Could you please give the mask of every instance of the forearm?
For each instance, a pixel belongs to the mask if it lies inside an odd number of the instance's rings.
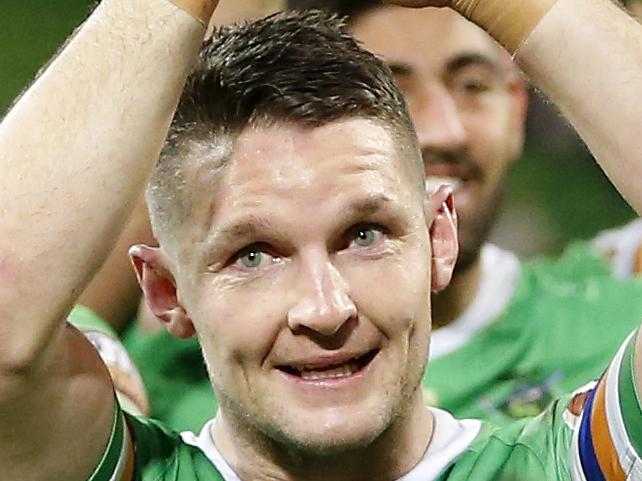
[[[128,220],[124,229],[107,259],[79,298],[77,303],[89,308],[118,332],[124,331],[136,316],[142,294],[128,255],[128,250],[132,245],[142,243],[154,246],[155,241],[152,235],[148,212],[144,200],[140,199],[136,208]]]
[[[516,61],[529,77],[558,107],[579,133],[614,184],[638,212],[642,214],[642,189],[638,186],[642,175],[642,113],[638,100],[642,94],[642,26],[609,0],[558,0],[534,26],[532,32],[525,32],[523,44],[504,45],[517,50]],[[642,336],[637,336],[634,369],[638,391],[638,396],[642,396]],[[477,20],[480,25],[493,33],[498,40],[503,39],[489,24]],[[524,3],[537,3],[541,0],[524,0]],[[542,0],[543,5],[551,0]]]
[[[517,62],[537,87],[543,91],[572,123],[616,186],[638,212],[642,212],[642,191],[636,185],[642,171],[642,156],[639,151],[642,135],[642,113],[636,102],[642,91],[642,27],[610,0],[444,0],[401,0],[391,0],[409,5],[447,4],[486,30],[510,52],[515,53]]]
[[[166,0],[105,0],[65,49],[26,93],[0,125],[0,171],[3,177],[0,197],[0,313],[2,317],[3,361],[30,359],[46,345],[89,277],[105,258],[129,212],[140,195],[149,171],[156,160],[187,74],[201,42],[205,26]]]
[[[642,212],[642,190],[638,187],[642,175],[642,112],[638,100],[642,94],[642,27],[616,6],[605,0],[560,0],[534,30],[516,57],[518,63],[541,90],[554,101],[574,126],[616,186],[638,212]]]

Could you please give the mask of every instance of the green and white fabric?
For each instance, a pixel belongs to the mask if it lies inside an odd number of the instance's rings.
[[[633,379],[634,336],[629,336],[601,380],[572,395],[553,402],[545,412],[534,418],[520,420],[500,428],[475,420],[457,420],[446,412],[430,407],[436,421],[432,441],[422,460],[399,481],[635,481],[642,480],[642,415]],[[102,462],[89,481],[240,481],[215,446],[211,433],[212,421],[206,424],[199,436],[189,433],[179,434],[154,421],[129,417],[128,422],[135,441],[135,449],[127,449],[127,435],[115,434]],[[123,466],[132,465],[132,455],[135,469],[121,474]],[[113,432],[121,432],[118,423]],[[121,453],[116,461],[112,453]]]

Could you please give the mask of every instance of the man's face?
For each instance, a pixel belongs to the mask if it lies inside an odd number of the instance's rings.
[[[455,202],[459,218],[460,251],[459,268],[464,268],[474,261],[496,217],[508,165],[521,153],[525,97],[523,88],[507,55],[485,33],[450,10],[427,8],[417,10],[382,6],[358,17],[352,27],[353,34],[362,41],[365,48],[380,56],[389,64],[408,102],[420,142],[427,176],[444,178],[455,185]]]
[[[338,449],[370,442],[379,435],[420,395],[416,390],[424,368],[430,331],[430,246],[421,190],[409,181],[411,175],[387,129],[372,121],[352,119],[310,130],[285,125],[246,129],[234,143],[233,153],[222,168],[200,165],[194,192],[204,208],[196,211],[178,254],[180,269],[175,274],[180,301],[195,325],[223,413],[241,428],[262,433],[277,441],[312,451]]]

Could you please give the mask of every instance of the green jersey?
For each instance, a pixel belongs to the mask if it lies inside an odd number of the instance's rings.
[[[616,355],[610,366],[599,382],[573,395],[554,402],[545,412],[535,418],[516,421],[499,429],[479,420],[458,420],[446,412],[430,407],[436,422],[431,442],[422,460],[398,481],[609,481],[642,480],[642,415],[633,380],[634,337],[630,336]],[[199,436],[189,433],[179,434],[154,421],[131,417],[125,422],[123,412],[117,411],[109,447],[89,481],[241,481],[216,447],[211,434],[212,421],[206,424]]]
[[[514,419],[538,414],[554,399],[599,376],[604,366],[609,362],[623,337],[638,326],[642,317],[642,282],[638,280],[615,280],[601,257],[596,256],[587,243],[571,246],[560,259],[539,261],[521,267],[512,254],[492,246],[485,246],[482,252],[482,279],[477,297],[459,319],[433,333],[431,357],[424,378],[424,392],[427,403],[448,409],[459,417],[481,418],[501,425]]]
[[[212,418],[217,411],[218,405],[211,386],[196,337],[188,339],[178,339],[164,330],[152,335],[140,332],[135,325],[132,331],[125,336],[123,341],[139,371],[147,391],[152,416],[179,430],[199,431],[206,421]]]
[[[513,419],[539,413],[554,399],[597,377],[613,355],[621,340],[638,325],[642,317],[642,280],[621,281],[613,279],[603,259],[595,255],[588,244],[582,243],[571,248],[556,261],[536,261],[523,265],[510,253],[491,245],[484,246],[481,253],[482,279],[478,294],[465,313],[448,326],[435,331],[431,343],[431,359],[423,382],[426,401],[431,405],[451,411],[457,416],[485,419],[501,425]],[[164,332],[151,336],[134,332],[125,342],[140,370],[149,394],[153,416],[180,430],[198,431],[216,412],[217,407],[196,339],[179,340]]]

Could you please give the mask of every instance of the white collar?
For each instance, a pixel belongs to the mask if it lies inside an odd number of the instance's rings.
[[[433,481],[466,450],[479,433],[481,426],[481,422],[477,420],[457,420],[448,412],[436,408],[428,407],[434,417],[434,429],[431,442],[423,458],[412,470],[396,481]],[[217,449],[213,440],[212,431],[215,419],[206,424],[198,436],[190,432],[182,433],[181,437],[185,443],[200,449],[213,464],[226,481],[241,481]]]
[[[507,308],[515,293],[521,270],[520,262],[514,254],[491,244],[484,244],[480,254],[481,266],[480,285],[476,296],[466,310],[456,319],[448,325],[434,331],[431,336],[430,359],[435,359],[448,354],[461,347],[481,330],[494,322]]]

